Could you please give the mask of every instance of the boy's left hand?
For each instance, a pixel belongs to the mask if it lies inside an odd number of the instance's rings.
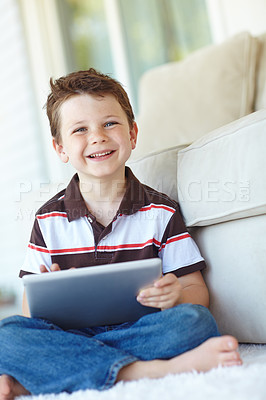
[[[163,309],[167,309],[175,306],[181,302],[182,294],[182,287],[177,277],[172,273],[170,273],[165,275],[154,283],[153,285],[140,291],[137,297],[137,301],[146,306],[159,308]]]

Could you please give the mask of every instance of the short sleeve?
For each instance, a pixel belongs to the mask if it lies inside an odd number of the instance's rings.
[[[21,277],[26,274],[33,273],[41,273],[39,268],[41,264],[49,267],[52,263],[51,257],[46,245],[41,231],[39,225],[37,218],[36,217],[33,227],[30,239],[27,250],[25,259],[20,271],[19,276]]]
[[[159,253],[160,258],[162,259],[163,269],[163,273],[167,273],[172,272],[179,276],[194,272],[198,270],[202,270],[206,267],[205,262],[195,242],[187,230],[179,210],[178,205],[176,210],[169,221],[164,233],[161,243],[161,247]]]

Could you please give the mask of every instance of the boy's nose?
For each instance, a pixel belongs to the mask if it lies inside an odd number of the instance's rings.
[[[101,143],[106,141],[107,139],[107,137],[103,129],[99,128],[95,128],[91,133],[89,136],[90,143],[92,144],[97,143]]]

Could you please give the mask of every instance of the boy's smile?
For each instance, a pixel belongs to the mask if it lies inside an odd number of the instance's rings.
[[[135,123],[131,129],[129,125],[126,114],[115,97],[109,94],[102,96],[95,96],[84,94],[71,97],[62,104],[60,111],[60,143],[52,142],[57,153],[63,162],[70,162],[77,171],[81,181],[85,181],[97,179],[124,179],[125,163],[136,145],[137,131],[137,127]]]

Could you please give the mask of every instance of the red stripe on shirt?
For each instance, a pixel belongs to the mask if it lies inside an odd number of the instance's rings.
[[[191,235],[189,233],[185,233],[180,235],[179,235],[175,237],[170,238],[165,242],[167,243],[162,244],[160,251],[164,248],[165,248],[167,244],[168,244],[182,240],[187,238],[191,238]]]
[[[52,254],[68,253],[83,252],[88,252],[95,251],[95,247],[94,246],[92,247],[83,247],[77,248],[61,249],[49,250],[49,253]]]
[[[162,209],[168,211],[169,211],[174,214],[175,212],[175,210],[174,209],[163,205],[159,205],[151,204],[151,205],[143,207],[138,211],[148,211],[152,209],[153,208],[158,209]]]
[[[41,215],[37,215],[36,218],[39,219],[44,219],[52,217],[67,217],[67,214],[63,212],[52,212],[50,213],[49,213]]]
[[[66,249],[58,249],[50,250],[36,246],[32,244],[29,244],[28,248],[42,252],[53,254],[71,253],[82,252],[90,252],[95,251],[95,247],[94,246],[90,247],[70,248]],[[97,246],[97,250],[102,250],[102,251],[106,250],[113,251],[121,249],[136,248],[142,248],[150,244],[154,244],[159,247],[161,244],[160,242],[153,238],[143,243],[125,244],[123,244],[115,246]]]
[[[125,244],[123,244],[115,246],[98,246],[97,249],[100,250],[115,250],[133,248],[141,248],[145,247],[150,244],[154,244],[158,246],[160,246],[161,243],[155,239],[153,238],[143,243]]]
[[[43,248],[39,246],[36,246],[30,243],[29,242],[28,247],[31,249],[36,250],[40,252],[49,253],[49,250],[47,248]]]
[[[95,247],[85,247],[77,248],[61,249],[57,249],[51,250],[34,245],[30,243],[28,246],[30,248],[37,251],[47,253],[53,254],[64,253],[84,252],[89,251],[94,251],[95,249]]]

